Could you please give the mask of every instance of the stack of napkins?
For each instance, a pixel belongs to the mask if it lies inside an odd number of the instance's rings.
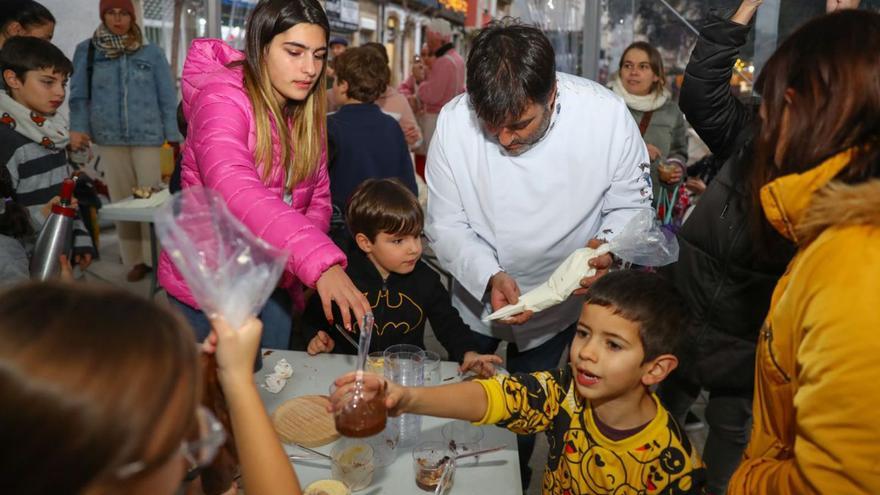
[[[591,248],[582,248],[575,251],[556,269],[547,281],[534,289],[520,296],[517,304],[508,305],[494,312],[487,317],[488,320],[495,320],[507,318],[526,311],[538,312],[563,302],[571,296],[572,292],[581,287],[580,282],[583,278],[595,275],[596,270],[588,265],[588,261],[609,252],[610,245],[606,243],[595,249]]]
[[[283,357],[275,365],[273,373],[266,375],[265,380],[264,388],[272,393],[278,393],[286,386],[287,380],[291,377],[293,373],[291,365]]]

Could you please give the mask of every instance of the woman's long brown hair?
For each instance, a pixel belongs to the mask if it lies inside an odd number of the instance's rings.
[[[814,19],[796,31],[782,44],[768,61],[756,82],[756,88],[762,95],[762,120],[756,140],[756,160],[751,186],[755,199],[763,185],[780,176],[805,171],[818,165],[835,154],[850,148],[857,149],[855,157],[838,178],[848,182],[858,182],[877,175],[880,129],[880,14],[864,11],[846,10]],[[786,108],[788,112],[787,125],[783,124]],[[781,140],[784,144],[777,154],[777,145]]]
[[[308,97],[303,101],[288,101],[282,108],[274,97],[265,57],[269,45],[274,37],[300,23],[308,23],[318,25],[324,30],[326,43],[330,31],[329,23],[323,9],[316,0],[267,0],[259,3],[248,19],[245,54],[243,65],[245,87],[253,106],[256,123],[256,160],[264,181],[274,173],[273,164],[279,158],[285,174],[285,190],[293,190],[298,183],[314,175],[320,165],[326,145],[326,96],[325,67],[322,67],[320,75]],[[276,157],[273,147],[273,129],[278,138],[280,157]],[[295,148],[291,159],[291,147]],[[287,123],[292,121],[292,130]]]
[[[121,492],[116,473],[121,467],[137,461],[145,463],[145,473],[177,453],[181,442],[194,425],[200,380],[193,334],[180,318],[148,300],[117,289],[86,285],[28,284],[0,294],[0,447],[0,472],[5,493],[26,494],[49,493],[75,494],[97,486]],[[161,438],[155,438],[157,431],[166,431]]]

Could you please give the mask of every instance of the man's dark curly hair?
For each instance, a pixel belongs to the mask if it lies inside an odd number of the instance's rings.
[[[523,24],[514,18],[506,17],[490,24],[479,32],[473,41],[467,62],[467,87],[470,101],[480,119],[490,127],[499,127],[509,119],[519,117],[530,103],[546,104],[551,95],[556,79],[555,56],[554,50],[548,38],[536,27]]]

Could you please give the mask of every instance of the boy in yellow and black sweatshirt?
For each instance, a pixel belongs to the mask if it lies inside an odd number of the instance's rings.
[[[693,445],[649,388],[661,382],[678,364],[673,353],[686,315],[679,296],[658,274],[620,270],[606,275],[590,286],[570,349],[570,365],[558,370],[506,376],[427,388],[402,387],[371,374],[366,380],[367,387],[387,387],[386,402],[390,414],[412,413],[467,420],[482,424],[497,424],[519,434],[545,432],[549,442],[549,454],[542,481],[544,495],[627,494],[704,494],[705,469]],[[354,377],[350,374],[335,380],[338,390],[331,399],[334,404],[348,392]]]
[[[412,344],[424,349],[425,324],[429,321],[435,335],[450,355],[448,359],[462,363],[461,371],[470,370],[489,377],[494,371],[492,365],[501,363],[500,356],[478,354],[471,330],[461,319],[437,273],[420,259],[422,252],[421,235],[424,219],[422,210],[415,195],[397,179],[369,179],[360,184],[353,192],[347,206],[346,221],[355,245],[347,252],[348,264],[346,271],[356,287],[364,293],[371,305],[375,320],[370,351],[381,351],[394,344]],[[303,326],[309,354],[328,352],[356,354],[357,350],[334,329],[329,328],[319,301],[313,297],[304,313]]]

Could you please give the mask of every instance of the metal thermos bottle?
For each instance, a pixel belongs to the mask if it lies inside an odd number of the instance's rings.
[[[63,180],[60,196],[60,204],[53,205],[49,214],[38,236],[34,252],[31,260],[30,269],[31,278],[35,280],[45,280],[57,276],[60,271],[59,255],[66,255],[70,257],[72,246],[72,228],[76,211],[71,205],[75,183],[73,179],[68,178]]]

